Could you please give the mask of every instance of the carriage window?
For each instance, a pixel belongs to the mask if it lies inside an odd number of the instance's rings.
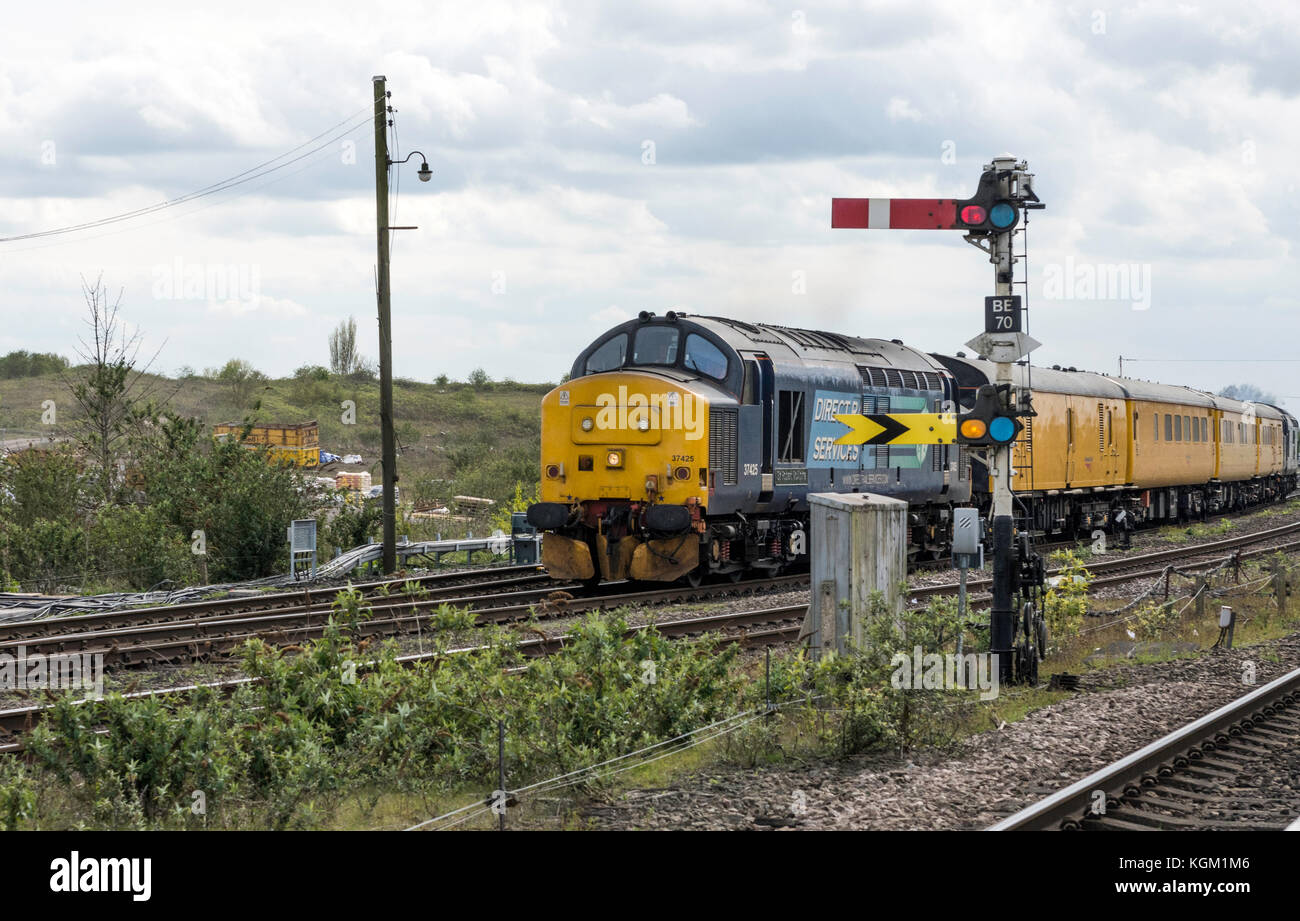
[[[1173,441],[1173,427],[1172,416],[1166,413],[1164,416],[1164,441]]]
[[[1138,435],[1139,432],[1138,427],[1140,413],[1135,410],[1133,416],[1133,438],[1135,442],[1139,440]]]
[[[605,372],[621,367],[626,357],[627,339],[626,333],[619,333],[595,350],[588,358],[586,365],[586,374],[591,374]]]
[[[686,339],[684,366],[689,370],[693,370],[720,381],[726,377],[728,366],[727,358],[719,348],[707,339],[696,334],[689,334]]]
[[[1185,415],[1183,417],[1185,437],[1189,441],[1194,441],[1190,415]]]
[[[1153,439],[1155,441],[1160,441],[1160,417],[1159,413],[1153,413],[1153,432],[1154,430]]]
[[[1201,417],[1201,427],[1202,441],[1208,441],[1208,417]]]
[[[646,326],[637,331],[633,355],[633,365],[674,365],[677,359],[679,332],[676,328],[661,326]]]
[[[1182,429],[1182,417],[1176,414],[1173,419],[1174,423],[1174,441],[1181,441],[1183,436]]]
[[[778,395],[779,412],[778,429],[778,460],[784,462],[802,462],[805,458],[804,442],[805,420],[804,392],[781,390]]]

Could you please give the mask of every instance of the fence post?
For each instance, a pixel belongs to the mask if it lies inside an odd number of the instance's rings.
[[[765,650],[766,655],[765,670],[765,712],[769,719],[773,710],[770,691],[771,655],[771,648],[769,645]]]
[[[498,777],[502,806],[499,816],[499,831],[506,831],[506,807],[508,800],[508,794],[506,790],[505,757],[505,735],[504,720],[498,719]]]
[[[1287,571],[1283,560],[1279,558],[1272,561],[1272,587],[1280,614],[1284,619],[1287,613],[1288,579]]]

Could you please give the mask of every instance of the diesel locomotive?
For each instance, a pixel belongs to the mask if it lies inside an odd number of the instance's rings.
[[[958,445],[852,447],[834,443],[846,430],[835,414],[953,411],[970,405],[979,386],[993,378],[993,365],[976,359],[935,355],[892,341],[671,312],[661,317],[646,312],[606,332],[579,354],[568,379],[542,401],[541,501],[528,508],[528,521],[543,532],[542,559],[553,578],[594,582],[627,579],[658,581],[781,572],[806,565],[809,492],[873,492],[909,502],[909,556],[932,559],[947,553],[952,507],[990,504],[990,479],[975,454]],[[1014,449],[1013,483],[1022,528],[1041,534],[1068,534],[1091,528],[1184,518],[1281,498],[1296,487],[1298,437],[1296,419],[1276,407],[1229,400],[1188,389],[1059,369],[1017,367],[1021,385],[1032,386],[1033,410]]]

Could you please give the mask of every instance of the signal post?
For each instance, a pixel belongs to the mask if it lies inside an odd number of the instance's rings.
[[[1020,212],[1044,207],[1033,190],[1033,177],[1024,162],[1003,154],[984,167],[975,196],[966,200],[930,199],[832,199],[832,227],[870,229],[950,229],[966,231],[966,240],[988,254],[995,273],[994,296],[985,300],[985,330],[966,345],[996,364],[995,383],[981,387],[971,411],[961,414],[900,414],[888,417],[836,416],[851,429],[838,443],[890,443],[897,427],[929,440],[909,443],[964,444],[983,456],[992,481],[993,593],[990,629],[990,652],[998,656],[1001,682],[1035,681],[1044,636],[1040,611],[1035,611],[1031,603],[1017,612],[1016,595],[1031,586],[1021,584],[1022,575],[1041,581],[1042,564],[1024,540],[1018,552],[1013,539],[1012,446],[1022,427],[1018,417],[1032,414],[1028,392],[1018,393],[1013,380],[1013,365],[1040,344],[1023,332],[1021,299],[1013,294],[1013,239]]]

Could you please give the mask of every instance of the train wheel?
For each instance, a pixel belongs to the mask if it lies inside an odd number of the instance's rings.
[[[685,575],[681,577],[681,581],[693,588],[699,588],[704,581],[705,571],[704,566],[700,565]]]
[[[729,573],[728,577],[733,584],[741,582],[745,574],[743,570],[738,569]]]

